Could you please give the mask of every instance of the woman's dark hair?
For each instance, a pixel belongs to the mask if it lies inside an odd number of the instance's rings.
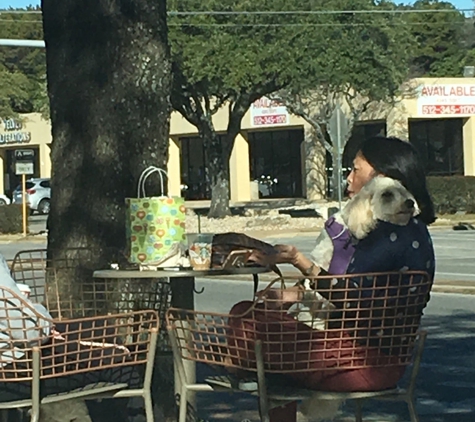
[[[399,181],[415,198],[421,211],[418,217],[423,222],[428,225],[436,220],[433,203],[426,186],[426,179],[422,163],[416,150],[410,143],[393,137],[383,137],[379,136],[368,139],[361,144],[358,152],[375,170],[378,173]]]

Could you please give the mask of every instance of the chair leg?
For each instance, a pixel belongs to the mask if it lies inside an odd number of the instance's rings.
[[[0,421],[3,422],[8,422],[9,417],[8,410],[1,410],[0,413]]]
[[[186,422],[187,412],[188,403],[187,401],[188,391],[186,387],[184,386],[181,390],[180,398],[179,411],[179,422]]]
[[[360,399],[356,399],[355,414],[355,422],[363,422],[362,413],[362,407],[363,401]]]
[[[411,398],[407,400],[408,410],[409,408],[410,418],[411,422],[419,422],[419,419],[416,410],[414,398],[411,397]]]
[[[145,406],[146,420],[148,422],[154,422],[153,404],[150,392],[146,391],[143,396]]]
[[[39,422],[40,411],[34,411],[32,408],[30,418],[30,422]]]
[[[270,422],[269,407],[269,402],[267,394],[267,387],[265,377],[265,371],[263,359],[262,348],[262,342],[258,339],[255,344],[256,360],[256,364],[258,383],[259,409],[259,413],[261,422]]]

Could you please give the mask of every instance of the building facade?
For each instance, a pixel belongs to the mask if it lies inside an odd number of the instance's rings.
[[[475,78],[426,78],[414,80],[404,89],[399,100],[392,106],[377,104],[369,108],[354,125],[343,156],[344,167],[351,166],[351,161],[361,140],[379,134],[399,137],[410,141],[418,149],[427,172],[433,175],[466,175],[475,176]],[[326,180],[331,164],[330,156],[315,139],[311,127],[302,119],[290,114],[285,107],[264,98],[254,104],[243,119],[241,132],[236,138],[230,160],[230,186],[232,202],[245,202],[262,198],[296,198],[321,199],[327,192]],[[205,200],[210,198],[210,190],[206,183],[207,162],[203,144],[194,127],[177,113],[173,113],[171,120],[168,169],[169,178],[168,189],[170,194],[182,196],[189,200]],[[34,177],[48,177],[51,172],[50,150],[51,126],[37,114],[25,115],[21,122],[13,120],[2,120],[0,130],[0,189],[9,194],[19,183],[14,164],[15,150],[31,149],[35,152]],[[224,133],[227,123],[227,109],[223,108],[214,115],[214,124],[218,133]]]

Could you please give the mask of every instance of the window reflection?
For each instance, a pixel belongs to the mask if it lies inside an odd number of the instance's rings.
[[[409,137],[410,141],[418,151],[421,157],[428,175],[464,175],[463,140],[463,119],[456,118],[454,119],[420,120],[409,120]]]
[[[207,163],[203,140],[199,137],[185,137],[180,139],[181,149],[181,173],[182,195],[186,200],[206,200],[211,198],[211,191],[206,179],[206,173]]]
[[[251,179],[259,182],[259,198],[281,198],[302,197],[302,157],[301,148],[304,137],[303,127],[298,129],[256,132],[249,132],[248,135],[250,158],[250,163]]]

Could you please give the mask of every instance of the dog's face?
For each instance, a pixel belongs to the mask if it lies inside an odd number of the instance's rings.
[[[359,193],[353,197],[341,213],[343,217],[353,235],[359,239],[364,237],[377,225],[377,219],[399,225],[405,225],[409,222],[410,218],[416,215],[420,212],[413,195],[408,192],[401,183],[393,179],[386,177],[375,177],[363,187]]]
[[[385,177],[376,177],[367,184],[369,192],[372,198],[371,203],[375,219],[389,222],[393,224],[402,225],[406,225],[413,216],[417,215],[420,211],[416,202],[412,194],[399,182],[393,179]]]

